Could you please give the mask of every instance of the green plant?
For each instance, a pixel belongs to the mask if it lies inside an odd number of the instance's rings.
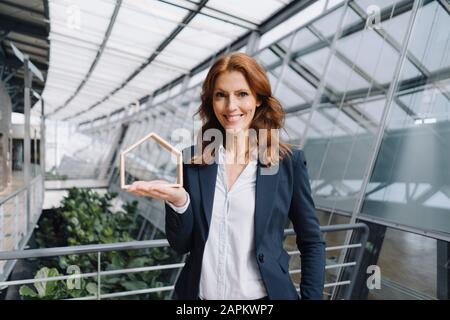
[[[41,281],[34,283],[34,289],[27,286],[21,286],[19,292],[22,297],[33,299],[52,300],[66,298],[77,298],[85,295],[85,293],[96,294],[97,290],[97,284],[94,282],[87,282],[83,279],[79,279],[76,285],[71,285],[71,282],[58,280],[50,281]],[[35,279],[46,279],[46,278],[62,276],[56,268],[51,268],[43,267],[35,274]]]
[[[36,235],[36,240],[40,247],[68,246],[104,243],[126,242],[136,240],[143,220],[138,213],[137,202],[125,203],[120,211],[111,212],[111,200],[115,198],[118,194],[109,192],[102,196],[92,190],[71,188],[67,197],[62,200],[61,205],[54,213],[41,218]],[[174,252],[167,248],[157,248],[125,251],[107,252],[101,254],[101,270],[114,270],[130,268],[136,268],[163,263],[173,260]],[[102,277],[101,293],[136,290],[163,285],[171,279],[167,272],[152,271],[148,272],[121,274]],[[71,266],[76,266],[84,272],[97,272],[97,254],[78,255],[63,256],[43,260],[38,273],[48,269],[48,274],[66,270]],[[24,298],[43,299],[92,295],[92,285],[82,285],[78,291],[69,290],[63,281],[57,281],[45,294],[41,294],[26,286],[21,286],[20,293]],[[152,293],[131,298],[148,299],[161,299],[165,297],[165,293]]]

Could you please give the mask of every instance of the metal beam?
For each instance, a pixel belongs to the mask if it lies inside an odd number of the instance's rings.
[[[16,74],[12,77],[12,78],[8,83],[8,84],[13,86],[16,85],[21,86],[19,87],[23,88],[23,77]],[[35,91],[41,91],[44,89],[44,85],[39,81],[37,79],[33,78],[32,83],[32,85]]]
[[[313,0],[303,0],[299,1],[294,1],[289,4],[267,19],[260,25],[256,31],[261,35],[271,30],[275,26],[288,19],[316,1]],[[209,57],[200,63],[189,72],[189,76],[191,76],[202,71],[210,66],[213,59],[229,51],[237,50],[248,43],[253,31],[249,31],[229,45],[223,48],[213,55],[214,56]],[[160,94],[181,83],[186,75],[184,74],[167,84],[160,87],[153,92],[153,96]],[[119,90],[125,85],[122,85],[116,89],[109,95],[86,110],[82,112],[86,112],[92,108],[105,101],[113,94]],[[149,100],[150,94],[138,100],[142,104]],[[135,76],[131,75],[129,79],[131,80]],[[82,113],[79,113],[69,118],[72,118]],[[126,84],[129,80],[127,79]]]
[[[49,10],[49,5],[48,0],[41,0],[43,1],[44,11],[44,16],[47,21],[50,21]],[[48,23],[45,25],[48,35],[50,32],[50,23]]]
[[[305,0],[301,1],[292,1],[286,6],[281,9],[266,20],[260,25],[258,29],[260,30],[261,34],[263,34],[271,30],[275,27],[284,22],[307,7],[315,2],[315,0]]]
[[[397,4],[394,9],[392,5],[384,9],[381,14],[381,21],[397,16],[409,10],[412,6],[413,0],[406,0]],[[306,7],[315,1],[294,1],[283,10],[276,14],[281,21],[277,23],[283,22],[282,18],[287,19]],[[329,41],[319,41],[311,45],[304,49],[298,51],[292,55],[294,59],[302,55],[318,50],[327,46],[332,40],[334,36],[332,36],[327,39]],[[243,46],[247,42],[251,35],[251,31],[237,40],[228,47],[223,49],[215,55],[218,56],[225,53],[227,49],[234,50]],[[342,36],[346,36],[362,30],[365,28],[365,21],[359,22],[346,28],[342,32]],[[154,95],[160,94],[168,90],[173,86],[181,83],[184,76],[180,76],[171,82],[154,91]],[[261,35],[268,31],[276,25],[271,19],[276,19],[274,15],[261,24],[258,31]],[[191,76],[202,71],[210,66],[211,58],[210,56],[190,71]],[[149,96],[141,98],[141,104],[146,101]]]
[[[5,5],[11,7],[15,9],[19,9],[21,11],[25,11],[36,14],[43,15],[44,15],[44,13],[31,7],[29,7],[16,3],[6,0],[0,0],[0,4]]]
[[[7,65],[15,69],[20,69],[23,67],[23,63],[19,60],[15,58],[6,58],[3,60],[3,64],[6,65]],[[44,71],[48,69],[48,65],[38,62],[34,62],[33,60],[33,64],[40,70],[42,70]],[[23,52],[27,54],[29,53]]]
[[[287,19],[291,17],[305,8],[315,1],[309,0],[304,0],[302,1],[294,1],[289,5],[280,10],[279,12],[273,15],[263,22],[258,28],[257,32],[261,35],[271,30],[271,28],[284,21],[283,19]],[[253,32],[249,32],[242,36],[230,45],[224,48],[214,55],[214,57],[224,54],[227,50],[231,51],[236,50],[245,45],[249,40]],[[213,57],[209,57],[203,61],[191,70],[190,75],[192,76],[195,74],[207,69],[210,65]],[[177,78],[171,82],[154,91],[154,95],[160,94],[166,91],[172,87],[182,82],[184,75]],[[277,24],[274,22],[270,22],[274,19],[276,19]]]
[[[30,189],[31,173],[31,144],[30,133],[31,125],[30,120],[31,98],[31,86],[32,74],[29,68],[29,60],[28,56],[24,55],[24,66],[25,70],[24,85],[24,114],[25,120],[23,148],[24,148],[24,183],[27,188],[25,195],[26,218],[27,220],[26,227],[27,235],[30,231],[29,227],[31,222],[30,208],[31,210],[30,202],[31,196],[30,198],[31,187]]]
[[[47,40],[48,33],[45,27],[41,25],[14,18],[0,13],[0,28],[12,31],[13,32],[29,36],[43,40]]]
[[[370,75],[366,71],[361,68],[338,49],[336,48],[335,52],[335,56],[347,66],[354,72],[368,82],[369,86],[366,91],[365,95],[367,96],[372,88],[375,88],[379,90],[384,94],[387,94],[387,89],[382,84],[377,81]],[[416,116],[415,112],[412,110],[396,97],[394,97],[394,100],[409,116],[414,117]],[[325,37],[321,33],[321,32],[312,26],[308,26],[308,29],[320,39],[323,41],[327,41]],[[345,98],[346,92],[343,93],[343,100],[339,103],[343,103]]]
[[[78,116],[87,112],[93,109],[102,103],[108,100],[110,97],[123,88],[131,81],[142,71],[158,57],[159,55],[175,38],[189,23],[206,4],[208,0],[202,0],[198,5],[197,10],[189,13],[175,29],[171,33],[158,47],[148,59],[140,66],[120,85],[108,94],[103,98],[92,105],[86,109],[75,114],[71,116],[65,118],[62,120],[68,120]]]
[[[251,30],[257,27],[258,26],[254,23],[250,21],[236,16],[216,9],[211,7],[205,6],[206,9],[216,12],[220,14],[231,18],[235,20],[240,21],[246,24],[252,25],[254,28],[249,28],[249,26],[244,25],[240,23],[233,22],[233,21],[222,18],[203,12],[199,12],[198,14],[206,16],[210,18],[214,19],[243,28],[249,30]],[[167,4],[186,10],[193,12],[196,11],[188,6],[184,6],[179,3],[174,3],[170,1],[164,0],[157,0],[163,3]],[[192,5],[197,5],[197,3],[192,3]]]
[[[48,115],[52,115],[56,113],[60,110],[66,107],[78,94],[85,85],[91,76],[97,65],[103,53],[110,36],[122,3],[122,0],[117,0],[114,10],[112,15],[106,32],[102,42],[97,52],[96,56],[84,78],[79,85],[75,91],[62,105],[58,107],[52,112]]]
[[[34,59],[33,64],[35,64],[34,61],[38,59],[45,60],[43,61],[48,61],[49,58],[48,55],[44,55],[30,51],[21,47],[20,48],[18,47],[22,53],[29,55],[29,56]],[[11,54],[13,54],[13,51],[8,49],[8,53]],[[9,42],[10,44],[15,42]]]
[[[408,50],[406,56],[409,62],[415,67],[423,74],[428,77],[430,76],[430,72],[424,64],[415,56]],[[388,43],[400,54],[401,50],[401,44],[396,41],[392,36],[382,29],[374,29],[374,31]],[[361,18],[365,20],[367,19],[367,15],[363,9],[354,2],[351,2],[349,5]],[[443,88],[438,85],[433,84],[445,98],[446,97],[449,102],[450,100],[450,94]],[[423,6],[424,6],[428,3],[424,3]],[[397,99],[395,103],[398,103]],[[450,6],[448,3],[447,6]]]
[[[438,2],[443,8],[447,13],[449,16],[450,14],[450,2],[447,0],[438,0]]]
[[[21,40],[12,38],[11,36],[8,36],[4,39],[11,42],[12,42],[16,44],[19,44],[31,47],[42,50],[44,50],[48,51],[49,47],[48,43],[46,41],[46,46],[44,46],[38,45],[34,43],[28,42]]]

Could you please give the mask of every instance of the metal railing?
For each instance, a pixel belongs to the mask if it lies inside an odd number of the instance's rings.
[[[0,199],[0,251],[19,250],[28,242],[28,239],[32,232],[34,225],[38,222],[42,207],[44,198],[43,175],[38,175],[31,180],[30,183],[13,192],[7,196]],[[0,259],[0,280],[4,280],[12,269],[14,263],[8,263]],[[29,210],[26,202],[29,201]]]
[[[325,283],[324,289],[342,286],[347,286],[344,295],[343,293],[344,299],[350,299],[354,286],[356,278],[360,270],[361,263],[369,234],[369,229],[367,225],[363,223],[357,223],[353,224],[344,224],[321,226],[320,229],[323,233],[346,231],[359,231],[358,238],[360,242],[340,245],[330,246],[326,246],[326,252],[345,250],[358,250],[352,257],[355,259],[351,261],[344,261],[341,263],[337,263],[327,264],[325,267],[326,270],[353,268],[348,279],[343,279],[329,283]],[[285,229],[285,235],[295,235],[294,229]],[[290,274],[301,273],[301,269],[288,270]],[[291,255],[298,254],[302,254],[297,250],[290,251],[287,253]],[[296,291],[299,291],[298,286]],[[328,295],[326,292],[323,293]]]
[[[96,300],[158,292],[171,291],[174,289],[174,285],[165,286],[103,294],[101,292],[101,278],[105,276],[112,275],[144,272],[160,270],[177,269],[184,267],[184,263],[178,263],[112,270],[101,270],[101,253],[114,251],[133,250],[169,247],[168,240],[148,240],[146,241],[138,241],[118,243],[75,246],[27,250],[4,252],[0,252],[0,261],[10,261],[20,259],[26,259],[50,257],[65,256],[77,254],[97,253],[97,268],[96,272],[83,273],[52,277],[5,281],[0,282],[0,290],[13,286],[28,284],[42,283],[50,281],[58,281],[72,279],[91,278],[95,278],[97,282],[97,294],[89,296],[73,299],[76,300]],[[347,268],[352,267],[351,278],[344,281],[334,282],[325,284],[325,289],[330,287],[341,286],[347,286],[346,297],[350,297],[354,282],[360,266],[369,231],[368,227],[364,223],[349,224],[322,226],[320,230],[324,233],[336,232],[349,230],[361,232],[360,242],[347,245],[326,246],[326,252],[345,249],[358,249],[355,261],[346,261],[340,264],[326,264],[326,270],[330,270],[336,268]],[[285,236],[296,235],[292,229],[285,229]],[[288,273],[292,274],[301,273],[301,269],[290,269]],[[299,255],[300,251],[289,251],[289,255]]]

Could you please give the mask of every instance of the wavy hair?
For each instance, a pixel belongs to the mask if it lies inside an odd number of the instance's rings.
[[[261,142],[257,137],[257,144],[259,148],[263,144],[267,149],[267,157],[265,165],[270,166],[275,165],[287,155],[292,154],[291,145],[281,142],[278,134],[275,134],[272,129],[279,129],[283,128],[284,122],[284,112],[281,104],[276,98],[272,96],[272,90],[265,70],[255,59],[246,54],[239,52],[234,52],[219,57],[214,63],[210,69],[202,85],[201,100],[201,104],[195,115],[199,115],[202,121],[202,126],[197,141],[197,153],[191,158],[191,162],[202,165],[207,164],[205,160],[209,157],[214,156],[214,154],[204,154],[208,150],[207,146],[212,142],[203,140],[204,134],[208,129],[219,129],[226,138],[224,129],[218,120],[213,109],[213,93],[217,79],[223,72],[237,71],[241,73],[245,78],[252,92],[261,104],[255,111],[250,127],[257,132],[261,129],[266,129],[268,133]]]

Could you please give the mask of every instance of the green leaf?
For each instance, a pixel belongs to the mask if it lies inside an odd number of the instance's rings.
[[[55,293],[57,289],[58,283],[57,281],[44,281],[40,282],[36,282],[34,285],[37,290],[39,297],[42,298],[49,296],[51,296]],[[45,279],[47,278],[61,276],[56,268],[52,268],[50,269],[46,267],[39,269],[35,276],[35,279]]]
[[[38,295],[34,290],[29,287],[25,285],[24,285],[20,287],[19,292],[21,296],[26,297],[30,297],[34,298],[38,296]]]
[[[143,267],[149,265],[151,265],[152,259],[145,257],[140,257],[131,260],[128,265],[129,268],[136,268]]]
[[[112,228],[108,226],[109,227],[107,227],[103,229],[103,233],[105,236],[109,236],[113,235],[113,230]]]
[[[102,278],[102,285],[105,284],[116,285],[120,283],[121,282],[121,278],[116,276],[117,277],[108,276],[104,278]]]
[[[44,297],[46,295],[47,283],[48,282],[41,281],[43,282],[38,282],[34,283],[34,285],[40,298]],[[48,278],[48,275],[49,269],[50,268],[44,267],[39,270],[38,271],[35,276],[35,279],[43,279]]]
[[[93,282],[91,282],[87,284],[86,287],[87,292],[91,294],[92,295],[97,295],[97,284]]]
[[[113,265],[113,269],[119,269],[124,267],[125,266],[125,262],[123,258],[119,253],[115,252],[112,257],[111,261]]]
[[[141,281],[126,281],[121,283],[121,284],[126,290],[131,291],[136,290],[140,290],[148,288],[148,286],[145,282]]]

